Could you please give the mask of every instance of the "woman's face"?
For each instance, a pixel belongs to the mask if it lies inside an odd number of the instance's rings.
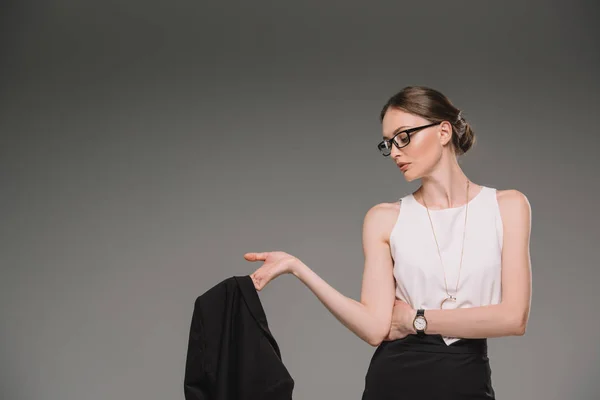
[[[390,157],[401,170],[406,180],[411,181],[418,179],[430,173],[438,163],[443,153],[444,145],[451,137],[447,135],[448,123],[443,123],[410,133],[410,144],[399,149],[394,145],[392,145]],[[386,113],[382,122],[383,137],[388,140],[398,132],[407,129],[430,124],[431,122],[421,117],[401,110],[390,108]],[[399,135],[396,139],[401,146],[403,146]],[[401,166],[406,163],[409,165]]]

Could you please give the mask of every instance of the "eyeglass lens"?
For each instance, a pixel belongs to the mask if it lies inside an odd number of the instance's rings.
[[[397,143],[399,147],[403,147],[407,145],[409,142],[409,136],[407,133],[403,132],[399,134],[393,139]],[[380,144],[379,148],[380,152],[384,155],[387,156],[391,154],[391,146],[393,146],[390,141],[386,140],[385,140]]]

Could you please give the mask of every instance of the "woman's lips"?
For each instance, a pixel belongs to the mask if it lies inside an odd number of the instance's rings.
[[[405,163],[407,164],[403,164],[399,167],[403,172],[407,170],[406,169],[410,166],[410,163]]]

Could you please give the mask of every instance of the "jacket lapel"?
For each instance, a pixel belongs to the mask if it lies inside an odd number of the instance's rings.
[[[281,359],[281,355],[279,347],[275,339],[269,329],[265,312],[251,277],[248,275],[243,276],[235,276],[235,279],[238,284],[240,291],[245,302],[253,317],[273,347],[278,357]]]

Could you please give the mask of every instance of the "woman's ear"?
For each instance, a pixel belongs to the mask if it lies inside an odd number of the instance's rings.
[[[441,144],[444,145],[451,141],[452,135],[452,125],[447,121],[443,121],[439,126],[439,133]]]

